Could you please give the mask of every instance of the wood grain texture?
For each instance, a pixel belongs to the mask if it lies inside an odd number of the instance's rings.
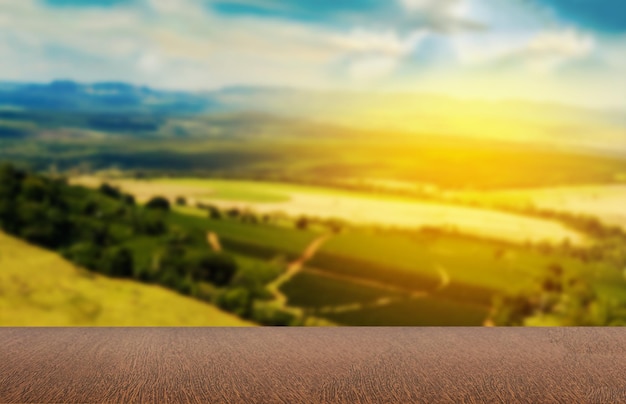
[[[616,328],[358,328],[0,328],[0,402],[109,402],[314,403],[382,403],[441,402],[458,403],[511,402],[613,403],[626,402],[626,329]]]

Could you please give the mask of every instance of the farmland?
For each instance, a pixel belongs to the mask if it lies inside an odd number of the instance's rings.
[[[306,269],[283,288],[291,304],[303,306],[312,313],[340,323],[376,325],[481,325],[486,318],[494,296],[501,293],[516,294],[534,287],[534,283],[545,275],[549,266],[557,264],[566,270],[567,276],[580,277],[593,286],[605,297],[626,303],[626,282],[620,271],[606,262],[586,263],[561,253],[547,254],[521,246],[489,243],[459,236],[418,234],[411,235],[375,234],[362,231],[352,231],[335,236],[327,242],[309,264],[310,269]]]
[[[160,178],[151,180],[115,179],[107,180],[129,193],[139,189],[138,199],[144,201],[161,193],[174,202],[184,196],[186,203],[175,207],[168,220],[173,225],[199,232],[214,232],[226,250],[239,257],[252,257],[262,266],[282,262],[283,268],[298,258],[318,236],[329,233],[328,239],[293,277],[279,288],[286,299],[284,308],[298,308],[300,316],[319,318],[340,324],[363,325],[481,325],[492,315],[494,299],[502,295],[515,296],[533,290],[550,273],[549,268],[558,267],[565,279],[576,279],[615,304],[626,304],[626,282],[618,263],[604,259],[587,259],[581,252],[597,244],[562,243],[557,239],[551,243],[541,239],[529,243],[519,239],[502,236],[503,227],[491,234],[500,237],[486,237],[480,232],[458,232],[439,221],[428,227],[398,228],[372,225],[369,221],[344,220],[338,233],[323,225],[325,218],[335,217],[340,210],[321,204],[331,215],[316,218],[310,214],[307,228],[297,228],[297,219],[303,213],[284,208],[303,194],[312,199],[342,201],[361,198],[371,203],[389,204],[397,209],[398,204],[435,206],[458,213],[455,209],[475,209],[447,204],[438,205],[400,196],[381,197],[360,192],[287,184],[240,181]],[[221,189],[236,187],[251,194],[240,197],[247,201],[223,199],[219,196]],[[266,271],[261,284],[267,285],[282,272],[277,269]],[[73,181],[92,186],[100,185],[101,179],[83,177]],[[264,192],[290,199],[283,202],[272,202]],[[213,217],[204,207],[209,206],[222,212],[221,218]],[[539,224],[562,225],[558,222],[532,218]],[[526,217],[487,211],[488,213],[531,220]],[[228,216],[227,211],[237,208],[238,216]],[[588,236],[571,231],[582,239]],[[527,231],[518,229],[519,234],[527,235]],[[256,277],[248,270],[249,279]]]

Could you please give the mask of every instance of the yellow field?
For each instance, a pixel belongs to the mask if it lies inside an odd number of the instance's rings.
[[[148,180],[116,179],[109,182],[136,196],[141,201],[157,195],[173,199],[177,196],[185,196],[190,204],[197,202],[209,203],[225,208],[233,206],[261,213],[282,212],[294,217],[302,215],[323,218],[339,218],[353,223],[404,228],[415,228],[426,226],[455,228],[463,232],[494,238],[519,242],[530,241],[546,241],[559,243],[565,239],[574,244],[584,244],[588,241],[583,235],[568,228],[558,222],[485,209],[424,202],[401,197],[371,195],[361,192],[351,192],[324,188],[260,182],[192,179],[176,179],[165,178]],[[95,187],[103,181],[94,177],[73,178],[72,183]],[[271,196],[284,196],[284,200],[272,201]]]
[[[495,203],[502,203],[510,205],[526,206],[531,204],[539,208],[557,211],[596,217],[606,224],[626,228],[626,185],[590,185],[588,186],[574,186],[532,189],[506,190],[485,192],[481,194],[477,193],[460,193],[456,196],[470,200]]]
[[[222,311],[215,307],[177,294],[157,286],[145,285],[127,280],[110,279],[76,267],[54,253],[27,244],[0,232],[0,326],[250,326],[254,325]]]

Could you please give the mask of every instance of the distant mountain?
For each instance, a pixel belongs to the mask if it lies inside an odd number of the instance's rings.
[[[43,110],[105,112],[116,112],[129,113],[133,112],[178,114],[185,113],[199,113],[215,109],[216,105],[210,98],[203,95],[181,92],[154,90],[144,86],[134,86],[126,83],[108,82],[89,84],[83,84],[68,80],[59,80],[46,84],[18,83],[0,83],[0,107],[14,107],[32,110]]]
[[[280,125],[316,123],[384,134],[391,133],[425,136],[458,136],[587,149],[622,155],[626,154],[626,112],[618,110],[597,110],[576,106],[509,100],[495,101],[458,99],[434,94],[388,93],[302,90],[274,87],[234,86],[215,91],[197,92],[165,91],[120,82],[80,83],[69,80],[59,80],[44,84],[0,82],[0,119],[13,119],[12,125],[0,124],[0,137],[15,138],[32,131],[22,122],[36,122],[47,127],[75,126],[114,132],[139,133],[154,133],[171,117],[190,115],[211,115],[213,120],[203,120],[204,128],[178,127],[177,133],[193,133],[194,138],[217,133],[237,137],[254,132],[272,131],[271,126],[281,121]],[[229,124],[221,121],[224,116],[228,117]]]

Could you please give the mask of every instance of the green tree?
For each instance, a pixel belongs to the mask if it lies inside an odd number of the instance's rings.
[[[309,225],[309,221],[306,217],[302,216],[296,222],[296,228],[300,229],[301,230],[305,230],[307,229]]]
[[[252,313],[252,308],[253,300],[249,291],[244,288],[239,287],[232,289],[228,289],[222,293],[217,298],[217,305],[220,307],[241,317],[248,318]]]
[[[233,257],[224,253],[203,253],[193,258],[191,262],[193,276],[198,280],[210,282],[218,286],[223,286],[228,285],[238,270],[236,262]]]
[[[38,202],[43,202],[51,191],[47,188],[47,184],[41,179],[33,176],[29,176],[22,182],[21,193],[23,197],[31,201]]]
[[[216,220],[218,220],[222,218],[222,214],[220,210],[220,209],[215,206],[211,205],[207,206],[209,218]]]
[[[133,277],[134,271],[134,262],[132,253],[128,248],[122,247],[110,247],[105,250],[102,256],[100,267],[101,271],[109,276],[120,277]]]
[[[80,242],[73,245],[68,249],[63,252],[64,256],[79,266],[90,269],[98,269],[100,258],[101,249],[93,243],[87,242]]]
[[[146,208],[151,209],[167,211],[170,209],[170,205],[169,201],[165,198],[160,196],[156,196],[149,200],[146,204]]]
[[[116,199],[120,199],[122,198],[122,194],[118,187],[111,186],[111,185],[107,183],[103,183],[99,188],[99,192],[109,197]]]
[[[181,196],[178,196],[175,201],[178,206],[185,206],[187,205],[187,201],[185,197]]]

